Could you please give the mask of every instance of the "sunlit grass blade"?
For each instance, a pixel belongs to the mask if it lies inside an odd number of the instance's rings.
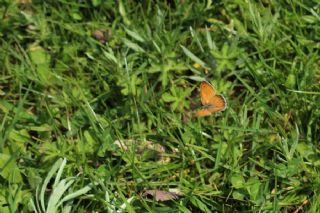
[[[181,47],[186,55],[192,60],[196,63],[200,64],[203,68],[207,68],[206,63],[195,55],[185,47],[181,45]]]
[[[58,206],[62,205],[62,203],[67,202],[65,201],[71,200],[75,198],[80,196],[81,195],[85,194],[91,190],[93,188],[90,186],[86,186],[78,190],[63,197],[59,203]]]
[[[45,179],[42,185],[40,192],[40,198],[39,196],[42,211],[44,212],[48,211],[47,210],[45,203],[45,192],[47,188],[49,182],[56,172],[61,166],[66,159],[58,159],[52,167]]]

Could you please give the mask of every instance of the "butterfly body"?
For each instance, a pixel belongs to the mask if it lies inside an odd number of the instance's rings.
[[[196,116],[200,117],[204,116],[208,116],[212,114],[213,113],[222,111],[226,109],[227,105],[227,103],[225,99],[222,95],[218,95],[216,94],[217,92],[213,86],[209,83],[205,81],[201,82],[200,91],[201,102],[203,106],[197,111],[196,112]]]

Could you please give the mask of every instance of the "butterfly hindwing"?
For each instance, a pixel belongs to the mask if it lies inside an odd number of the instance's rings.
[[[196,111],[195,115],[198,117],[206,116],[211,115],[211,111],[207,109],[201,109],[197,111]]]
[[[225,110],[226,106],[227,106],[225,98],[221,95],[216,95],[210,100],[210,104],[214,109],[213,113],[214,112],[216,112]]]

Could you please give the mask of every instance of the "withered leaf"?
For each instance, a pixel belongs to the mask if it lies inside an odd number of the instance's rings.
[[[152,196],[154,197],[156,201],[166,201],[171,200],[178,199],[181,194],[180,193],[164,191],[160,190],[146,190],[143,195],[146,196]]]
[[[171,157],[166,156],[166,151],[164,147],[163,146],[152,141],[147,141],[149,140],[143,141],[139,141],[131,139],[126,139],[128,140],[118,140],[114,141],[114,144],[119,147],[122,151],[129,151],[133,146],[135,150],[135,153],[140,155],[149,151],[153,152],[154,156],[157,158],[157,162],[162,163],[169,163],[171,159],[169,158]]]

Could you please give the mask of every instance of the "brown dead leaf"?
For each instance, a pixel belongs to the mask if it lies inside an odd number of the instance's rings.
[[[16,3],[19,4],[32,4],[32,0],[16,0]]]
[[[143,195],[144,196],[150,196],[154,197],[156,201],[165,201],[177,199],[183,194],[179,191],[175,191],[171,192],[170,190],[168,191],[159,190],[155,189],[157,190],[146,190]]]
[[[135,153],[141,155],[146,152],[149,151],[153,152],[156,158],[157,158],[157,162],[162,163],[167,163],[171,161],[170,157],[166,156],[166,151],[164,147],[163,146],[152,141],[139,141],[131,139],[126,139],[128,140],[118,140],[114,141],[114,144],[118,146],[122,151],[127,151],[132,150],[133,147],[135,152]]]
[[[93,37],[100,42],[103,43],[106,41],[105,38],[104,32],[101,30],[97,30],[93,32]]]
[[[103,30],[105,29],[100,29],[96,30],[92,33],[93,37],[101,43],[104,43],[110,39],[112,35],[112,33],[111,29]]]

